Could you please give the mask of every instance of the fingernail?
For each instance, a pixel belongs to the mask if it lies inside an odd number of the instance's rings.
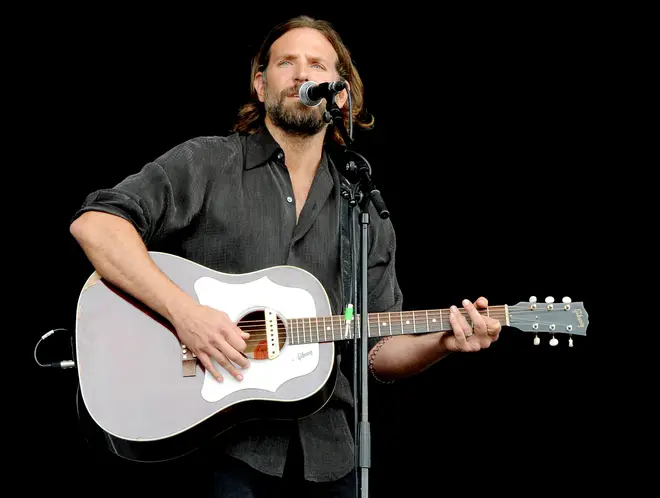
[[[238,382],[239,381],[242,381],[243,380],[243,376],[239,374],[237,377]]]
[[[457,307],[454,305],[452,305],[450,309],[451,309],[452,312],[456,312],[457,311]]]
[[[469,300],[465,299],[462,302],[463,306],[468,306],[470,304]]]

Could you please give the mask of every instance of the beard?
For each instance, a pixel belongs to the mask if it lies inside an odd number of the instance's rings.
[[[286,97],[298,92],[299,87],[297,86],[283,90],[279,95],[273,95],[266,87],[265,92],[265,109],[273,124],[277,126],[287,133],[299,137],[309,137],[317,134],[324,128],[325,123],[322,117],[325,110],[325,101],[316,107],[308,107],[298,100],[287,101]]]

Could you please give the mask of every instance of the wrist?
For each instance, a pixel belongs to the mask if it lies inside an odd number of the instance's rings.
[[[429,348],[432,351],[436,361],[441,359],[450,353],[446,346],[445,342],[443,339],[447,332],[443,331],[424,335],[424,337],[430,341]]]
[[[166,300],[164,304],[165,314],[166,312],[165,318],[169,320],[173,324],[177,321],[179,321],[188,314],[199,304],[194,299],[184,292],[177,288],[171,294]]]

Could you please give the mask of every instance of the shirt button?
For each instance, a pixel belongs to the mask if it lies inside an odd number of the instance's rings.
[[[288,196],[287,199],[287,200],[290,204],[293,200],[291,196]]]
[[[280,159],[281,160],[284,156],[283,152],[279,152],[277,156],[279,160]]]

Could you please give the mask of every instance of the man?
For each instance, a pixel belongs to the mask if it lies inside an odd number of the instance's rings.
[[[229,273],[244,273],[281,264],[298,266],[314,274],[326,289],[335,314],[341,314],[348,300],[343,291],[340,210],[342,177],[325,146],[330,140],[341,141],[339,134],[322,120],[325,101],[318,107],[303,106],[297,96],[301,84],[310,80],[318,82],[345,80],[351,93],[355,123],[367,127],[372,123],[362,120],[362,82],[346,48],[330,24],[302,16],[276,27],[267,38],[252,65],[253,100],[241,110],[234,134],[226,137],[200,137],[181,143],[115,187],[91,193],[75,216],[70,230],[99,273],[171,321],[182,342],[221,383],[227,374],[241,381],[249,372],[249,361],[242,353],[250,336],[238,328],[223,311],[204,306],[173,284],[150,259],[146,248],[172,252],[213,269]],[[346,414],[354,402],[346,374],[340,372],[332,399],[323,409],[311,416],[290,423],[282,422],[245,424],[231,433],[223,443],[223,451],[229,456],[218,465],[216,496],[241,490],[244,496],[255,496],[259,488],[273,492],[281,481],[305,485],[306,496],[352,496],[354,485],[353,439]],[[462,302],[471,317],[472,325],[454,308],[451,317],[452,333],[401,336],[382,341],[370,340],[369,367],[374,378],[387,382],[421,372],[452,351],[477,351],[497,340],[500,329],[499,321],[481,316],[474,307],[488,305],[484,297],[474,302]],[[382,220],[372,211],[369,256],[369,311],[401,311],[402,299],[395,272],[395,234],[390,220]],[[336,96],[344,118],[348,120],[347,90]]]

